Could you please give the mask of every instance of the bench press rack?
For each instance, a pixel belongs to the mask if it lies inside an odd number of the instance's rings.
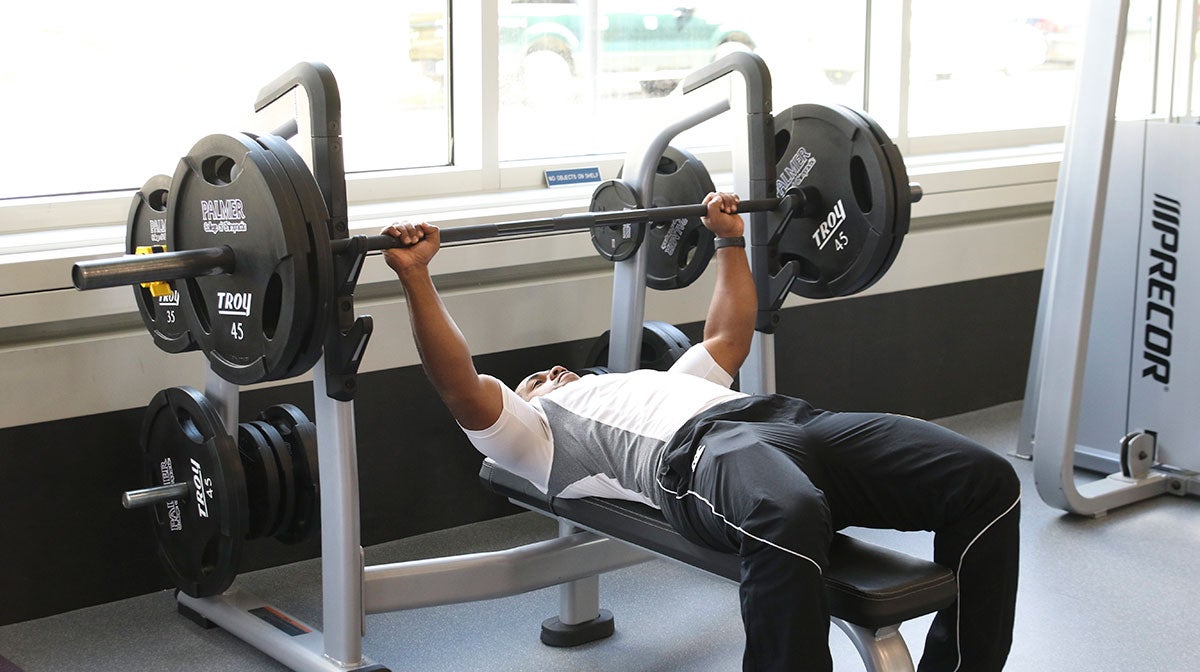
[[[342,314],[314,371],[314,398],[320,468],[323,631],[277,611],[236,586],[217,596],[202,598],[177,593],[179,611],[200,623],[218,625],[294,670],[375,671],[388,669],[363,657],[362,642],[368,614],[510,596],[560,584],[560,614],[543,625],[543,640],[548,626],[576,644],[606,636],[613,630],[611,616],[599,609],[599,574],[663,556],[737,581],[738,557],[692,545],[672,530],[655,510],[632,503],[597,499],[548,501],[529,484],[485,462],[480,476],[488,485],[517,504],[559,519],[559,537],[506,550],[365,567],[361,540],[353,397],[337,391],[349,389],[371,327],[369,316],[346,320]],[[958,597],[954,573],[942,566],[837,535],[826,579],[834,621],[855,643],[869,672],[911,672],[914,663],[898,630],[899,622],[944,608]],[[737,52],[689,76],[682,85],[686,93],[721,80],[730,83],[731,96],[672,125],[626,159],[626,180],[649,203],[655,166],[670,140],[682,131],[730,110],[745,115],[748,131],[735,139],[735,190],[751,199],[766,197],[775,177],[764,173],[771,139],[770,75],[759,56]],[[340,103],[333,77],[324,66],[302,63],[262,90],[257,110],[300,86],[308,96],[312,139],[311,165],[329,208],[332,229],[345,235],[347,219],[340,137]],[[644,314],[646,256],[644,247],[632,258],[616,263],[609,367],[616,371],[631,370],[636,366]],[[742,389],[760,394],[774,390],[773,336],[759,331],[755,335],[751,356],[741,373]],[[205,393],[231,431],[238,425],[238,386],[209,371]],[[766,213],[749,214],[749,249],[765,240]],[[339,300],[351,295],[358,267],[344,268]],[[751,261],[757,279],[766,276],[763,268]]]

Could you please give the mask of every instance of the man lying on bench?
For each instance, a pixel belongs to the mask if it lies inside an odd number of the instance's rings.
[[[919,670],[1001,670],[1010,649],[1017,586],[1020,485],[1005,459],[968,439],[936,425],[900,415],[822,412],[801,400],[778,395],[750,396],[729,389],[749,351],[755,322],[756,293],[742,241],[743,227],[735,195],[709,194],[705,224],[717,237],[717,279],[702,339],[668,370],[581,377],[560,365],[528,376],[513,390],[475,370],[467,343],[435,291],[427,266],[439,248],[439,229],[427,224],[395,224],[384,230],[409,246],[387,250],[384,258],[403,284],[417,348],[432,384],[478,450],[550,495],[565,498],[597,496],[638,501],[659,509],[679,534],[696,543],[741,556],[740,598],[746,637],[744,670],[832,670],[828,641],[829,616],[822,577],[834,531],[850,526],[935,531],[934,560],[958,574],[959,600],[937,613],[928,635]]]

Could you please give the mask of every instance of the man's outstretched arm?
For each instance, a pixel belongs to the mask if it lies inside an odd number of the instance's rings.
[[[704,328],[704,346],[716,362],[731,375],[735,375],[749,354],[757,311],[757,294],[744,247],[729,246],[715,251],[717,277]],[[737,195],[716,193],[707,195],[704,202],[709,208],[703,223],[719,238],[735,238],[744,235],[744,222],[736,212],[738,199]]]
[[[493,379],[481,377],[474,368],[468,344],[440,299],[428,270],[428,264],[441,245],[438,228],[427,224],[405,224],[390,225],[383,233],[400,238],[408,247],[387,249],[384,254],[387,263],[396,273],[404,288],[414,339],[426,374],[441,398],[460,425],[471,430],[486,429],[494,424],[503,410],[502,391]]]

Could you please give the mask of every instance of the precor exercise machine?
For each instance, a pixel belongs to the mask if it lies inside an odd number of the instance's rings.
[[[1186,260],[1199,243],[1190,232],[1197,219],[1194,177],[1200,173],[1200,126],[1162,121],[1114,122],[1129,3],[1125,1],[1092,4],[1080,68],[1078,94],[1061,164],[1016,455],[1033,458],[1038,492],[1047,503],[1073,513],[1098,517],[1108,510],[1164,493],[1200,494],[1200,314],[1195,309],[1200,277]],[[1075,466],[1110,476],[1077,484]],[[1186,41],[1189,64],[1195,17],[1191,11]]]
[[[737,581],[738,557],[695,546],[675,533],[655,510],[632,503],[596,499],[548,501],[529,485],[485,462],[482,480],[517,503],[559,519],[559,537],[507,550],[365,567],[361,545],[354,409],[355,374],[371,330],[370,318],[353,313],[353,289],[366,252],[395,242],[348,235],[340,130],[340,101],[333,75],[323,65],[299,64],[261,91],[255,109],[264,110],[290,92],[300,89],[308,103],[300,119],[265,136],[206,138],[180,164],[167,195],[144,203],[171,202],[166,220],[135,202],[130,225],[168,238],[173,250],[141,257],[81,263],[72,272],[79,289],[177,279],[184,291],[159,296],[134,288],[156,344],[169,351],[202,348],[210,363],[202,405],[212,412],[155,412],[152,417],[174,431],[143,433],[179,441],[185,457],[150,461],[152,487],[136,496],[156,509],[160,539],[192,524],[197,507],[236,528],[239,520],[268,518],[249,505],[251,461],[221,447],[238,434],[238,385],[293,377],[313,368],[319,479],[323,630],[317,630],[234,585],[241,534],[223,528],[185,545],[180,554],[196,566],[196,579],[177,594],[180,611],[202,624],[218,625],[295,670],[384,670],[362,654],[367,614],[496,598],[561,585],[560,614],[543,624],[543,642],[571,646],[612,633],[613,618],[599,607],[598,574],[662,556],[671,558]],[[687,77],[684,91],[728,85],[729,95],[672,125],[626,159],[624,181],[640,204],[653,203],[654,175],[668,144],[679,132],[729,111],[745,122],[746,133],[734,137],[735,186],[749,215],[749,251],[760,294],[760,320],[752,356],[742,374],[743,390],[773,391],[773,316],[788,291],[806,283],[818,293],[853,278],[840,292],[859,291],[878,279],[896,256],[918,188],[910,186],[897,150],[870,121],[842,111],[820,117],[860,157],[831,162],[851,174],[835,195],[817,193],[807,148],[800,154],[785,195],[774,169],[777,139],[770,107],[770,74],[759,57],[737,52]],[[903,621],[944,608],[957,598],[956,578],[948,568],[838,535],[826,579],[834,621],[851,636],[870,672],[913,670],[912,659],[896,627]],[[628,371],[637,365],[644,316],[648,245],[615,264],[609,368]],[[826,278],[820,262],[771,257],[782,225],[803,211],[813,225],[794,244],[871,252]],[[547,221],[446,229],[442,242],[591,228],[570,215]],[[288,145],[273,136],[296,133],[309,144],[308,173]],[[593,213],[608,222],[660,220],[635,207],[632,211]],[[259,230],[266,242],[249,246],[240,237],[266,221],[280,225]],[[187,307],[187,328],[177,333],[168,313]],[[190,243],[185,227],[200,228],[205,247]],[[806,124],[815,117],[801,109],[789,118]],[[171,209],[200,204],[195,215]],[[248,481],[234,498],[238,477]],[[263,303],[278,308],[260,316]]]

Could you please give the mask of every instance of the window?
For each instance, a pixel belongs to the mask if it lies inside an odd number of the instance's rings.
[[[449,163],[449,103],[438,73],[425,69],[426,63],[445,59],[428,55],[426,36],[446,29],[442,20],[425,27],[409,17],[445,15],[446,0],[409,0],[403,4],[352,3],[335,6],[323,1],[301,0],[286,5],[218,0],[201,3],[160,3],[137,0],[114,6],[98,3],[72,3],[67,11],[58,3],[19,3],[7,8],[0,29],[0,88],[4,93],[5,160],[0,167],[0,198],[139,188],[152,174],[173,172],[178,159],[204,134],[242,130],[266,131],[251,119],[254,100],[260,88],[301,60],[320,60],[332,67],[342,94],[347,169],[365,171]]]
[[[954,0],[911,0],[908,136],[919,137],[1060,127],[1067,123],[1076,90],[1076,66],[1081,56],[1088,5],[1076,0],[1016,0],[1005,3],[962,2]],[[1133,0],[1130,11],[1119,99],[1120,115],[1145,117],[1153,112],[1155,76],[1157,3],[1152,0]],[[1011,144],[1027,143],[1030,136],[1009,135]]]
[[[775,111],[803,102],[834,102],[867,109],[914,159],[924,153],[1019,147],[1059,140],[1071,107],[1088,3],[1077,0],[1014,0],[1005,4],[948,0],[817,0],[678,3],[664,0],[452,0],[343,4],[298,0],[283,10],[258,3],[213,0],[200,6],[131,0],[117,10],[92,3],[62,11],[52,3],[17,3],[0,24],[0,85],[5,95],[6,159],[0,167],[0,198],[129,190],[154,174],[173,172],[177,160],[205,133],[263,129],[250,108],[258,89],[297,62],[316,59],[330,65],[341,86],[347,171],[360,174],[350,196],[361,200],[393,201],[425,194],[476,194],[537,186],[544,163],[565,157],[624,154],[633,143],[661,127],[661,117],[685,74],[730,51],[749,50],[762,56],[772,71]],[[1194,38],[1195,8],[1180,18],[1157,0],[1132,0],[1120,105],[1122,116],[1166,114],[1164,91],[1190,84],[1191,72],[1177,77],[1162,31]],[[678,140],[691,148],[719,148],[727,143],[733,120],[724,115]],[[22,230],[18,218],[0,204],[0,233]],[[101,221],[117,221],[108,208]]]
[[[687,74],[732,51],[753,51],[763,56],[772,71],[776,109],[811,100],[831,100],[861,106],[865,45],[864,2],[822,3],[808,1],[782,6],[769,0],[687,3],[664,0],[499,0],[499,116],[501,161],[625,151],[632,140],[639,140],[661,127],[653,100],[671,94]],[[683,142],[693,146],[728,144],[728,120],[720,119],[689,134]]]

